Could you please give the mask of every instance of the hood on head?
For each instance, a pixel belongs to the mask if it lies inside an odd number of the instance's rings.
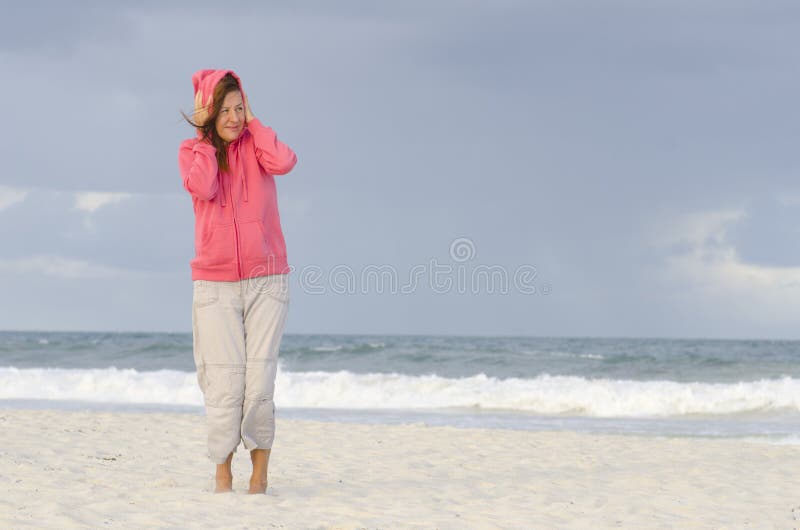
[[[192,77],[192,81],[194,89],[194,95],[201,91],[203,95],[203,99],[202,103],[210,108],[213,104],[213,98],[214,90],[223,77],[229,73],[235,78],[243,95],[244,95],[240,78],[234,71],[225,69],[203,69],[195,72]]]

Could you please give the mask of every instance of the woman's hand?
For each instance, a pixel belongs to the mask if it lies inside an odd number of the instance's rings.
[[[242,95],[244,103],[245,111],[245,122],[248,123],[254,119],[256,118],[253,114],[249,105],[248,99],[245,93],[242,90]]]
[[[198,89],[194,102],[194,109],[193,120],[198,126],[202,127],[205,123],[208,118],[208,111],[206,107],[202,104],[203,98],[202,92]]]

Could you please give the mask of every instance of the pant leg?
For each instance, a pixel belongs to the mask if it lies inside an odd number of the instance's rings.
[[[237,448],[241,438],[241,421],[244,396],[246,362],[243,319],[243,305],[240,282],[222,282],[202,280],[193,280],[193,343],[198,382],[204,396],[208,434],[208,457],[219,465]]]
[[[279,274],[259,277],[245,280],[245,316],[244,320],[245,334],[246,366],[245,391],[242,424],[242,440],[246,450],[261,449],[272,449],[275,433],[275,419],[274,388],[277,369],[279,349],[289,307],[288,274]]]

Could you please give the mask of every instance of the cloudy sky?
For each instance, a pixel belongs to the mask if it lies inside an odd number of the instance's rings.
[[[293,272],[288,333],[399,333],[585,336],[800,338],[800,4],[788,1],[418,1],[319,1],[288,2],[15,3],[4,6],[0,26],[0,99],[5,107],[0,150],[5,167],[0,176],[0,329],[191,331],[190,261],[193,256],[193,211],[177,170],[177,144],[193,134],[178,111],[192,111],[191,73],[200,68],[232,68],[241,76],[256,115],[299,155],[294,171],[277,178],[282,222]]]

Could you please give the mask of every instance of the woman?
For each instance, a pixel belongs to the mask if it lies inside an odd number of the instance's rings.
[[[204,396],[208,434],[208,456],[216,465],[216,492],[232,492],[231,460],[241,440],[250,453],[253,467],[249,493],[266,493],[268,464],[275,431],[274,385],[280,344],[288,308],[288,264],[277,204],[276,188],[273,176],[287,173],[296,165],[296,154],[253,115],[239,78],[232,70],[200,70],[193,75],[195,110],[193,120],[183,115],[198,133],[180,144],[178,160],[184,187],[191,194],[195,216],[195,257],[190,262],[193,284],[192,320],[194,357],[199,384]]]

